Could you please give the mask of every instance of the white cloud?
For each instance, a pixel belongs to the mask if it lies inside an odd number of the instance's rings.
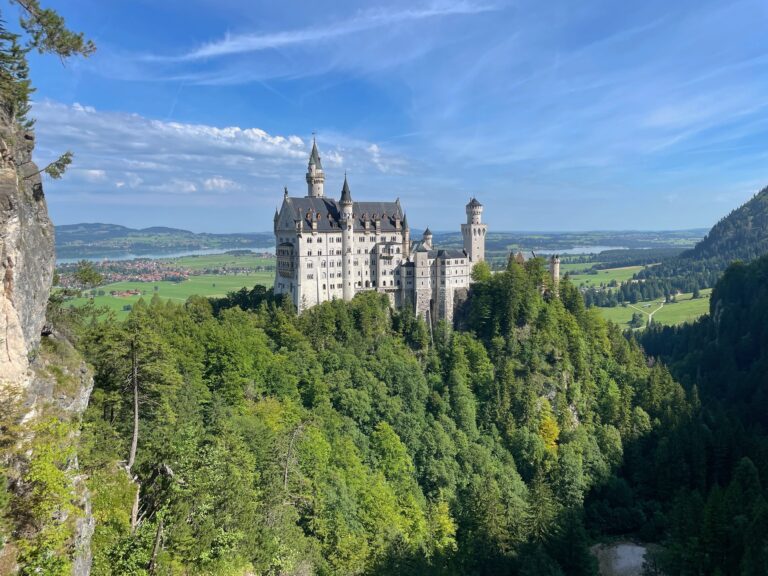
[[[45,165],[66,148],[75,152],[72,170],[61,180],[46,184],[51,203],[82,204],[85,210],[97,205],[154,206],[173,206],[183,195],[185,205],[206,206],[210,205],[239,207],[241,216],[243,207],[272,206],[282,198],[282,187],[287,184],[293,193],[303,194],[305,173],[311,140],[295,135],[271,134],[260,128],[233,126],[224,127],[178,122],[164,122],[139,115],[102,111],[78,104],[70,106],[51,101],[35,103],[33,112],[38,121],[35,155],[39,165]],[[369,151],[371,143],[325,132],[319,143],[325,166],[328,190],[334,190],[343,177],[343,168],[353,169],[359,175],[380,173],[385,163],[405,164],[395,156],[382,153],[374,160]]]
[[[106,181],[107,175],[104,170],[96,169],[89,169],[80,171],[83,175],[84,179],[90,182],[101,182]]]
[[[240,189],[239,184],[230,179],[219,176],[208,178],[203,181],[203,185],[204,189],[209,191],[224,192]]]
[[[456,2],[436,2],[424,7],[395,10],[379,9],[365,11],[350,19],[321,26],[266,34],[256,34],[226,35],[223,39],[205,44],[194,50],[178,58],[156,58],[172,60],[196,60],[286,47],[298,45],[316,43],[375,29],[394,26],[402,23],[456,15],[476,14],[493,10],[493,6],[477,4],[463,0]]]

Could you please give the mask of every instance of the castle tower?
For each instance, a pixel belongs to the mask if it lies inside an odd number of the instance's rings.
[[[424,247],[428,250],[432,250],[432,241],[433,237],[432,233],[429,228],[428,226],[427,228],[423,234],[423,243]]]
[[[484,260],[485,246],[485,237],[487,230],[487,225],[482,223],[482,218],[483,206],[473,197],[466,206],[467,223],[461,225],[461,229],[463,238],[464,249],[468,255],[471,262],[476,263]]]
[[[559,284],[560,274],[560,259],[559,255],[552,255],[550,259],[550,271],[554,288],[556,292]]]
[[[403,231],[402,238],[403,241],[402,252],[406,256],[410,254],[410,232],[406,214],[403,215],[402,227]]]
[[[345,178],[340,200],[341,212],[342,238],[342,266],[343,288],[343,299],[347,301],[352,299],[354,295],[354,269],[352,261],[353,257],[353,205],[351,194],[345,173]]]
[[[308,197],[324,197],[324,174],[318,149],[316,145],[316,141],[313,138],[313,145],[308,164],[308,170],[306,174],[306,180],[308,187]]]

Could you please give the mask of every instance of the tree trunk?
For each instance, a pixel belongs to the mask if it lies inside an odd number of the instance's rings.
[[[133,504],[131,514],[131,532],[134,533],[139,525],[138,516],[140,500],[140,493],[141,485],[135,477],[132,480],[135,486],[136,490]]]
[[[134,419],[133,426],[133,434],[129,457],[127,465],[127,470],[130,476],[132,466],[134,465],[137,450],[139,427],[139,402],[138,361],[135,340],[131,344],[131,360],[132,364],[131,373],[131,382],[133,393],[133,415]]]
[[[160,518],[157,528],[153,547],[150,561],[148,565],[148,571],[150,575],[154,575],[156,570],[156,566],[157,556],[162,543],[163,520],[164,519]]]

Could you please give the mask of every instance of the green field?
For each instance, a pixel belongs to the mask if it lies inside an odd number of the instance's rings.
[[[644,268],[644,266],[628,266],[626,267],[614,268],[602,270],[598,270],[596,274],[575,274],[570,276],[572,282],[579,286],[585,285],[598,287],[602,284],[608,284],[614,279],[618,284],[629,280],[638,272]]]
[[[570,273],[572,278],[579,273],[583,272],[587,270],[600,263],[598,262],[577,263],[575,262],[562,262],[560,266],[561,274]]]
[[[103,291],[107,294],[103,296],[95,296],[92,300],[97,306],[106,307],[117,312],[119,317],[123,317],[128,314],[123,308],[138,301],[142,297],[150,300],[156,293],[159,297],[180,303],[185,302],[189,296],[198,295],[209,297],[216,297],[225,296],[228,292],[237,291],[243,287],[250,288],[257,284],[271,286],[274,280],[274,272],[261,272],[238,275],[207,275],[193,276],[189,279],[179,283],[167,281],[149,283],[145,282],[120,282],[98,287],[96,291]],[[142,296],[119,297],[109,295],[109,291],[127,291],[130,290],[141,290]],[[67,301],[69,305],[78,306],[86,303],[91,299],[85,298],[78,298]]]
[[[709,312],[709,306],[711,289],[701,290],[702,297],[694,300],[691,293],[678,295],[675,303],[661,305],[663,300],[659,299],[650,301],[640,302],[634,305],[621,306],[606,308],[598,308],[604,318],[618,324],[623,328],[628,328],[633,314],[641,311],[646,317],[653,312],[653,321],[665,325],[675,325],[694,320],[700,316]]]
[[[213,254],[211,255],[189,256],[171,259],[161,259],[162,262],[166,262],[173,265],[192,270],[203,270],[211,268],[220,268],[225,266],[231,268],[247,268],[254,269],[258,266],[275,266],[275,258],[264,258],[260,257],[255,254],[237,255],[233,254]]]

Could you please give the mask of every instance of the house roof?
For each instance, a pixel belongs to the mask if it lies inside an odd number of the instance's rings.
[[[341,209],[340,201],[325,197],[286,197],[283,208],[289,210],[293,221],[304,220],[305,229],[310,228],[313,220],[317,222],[317,230],[323,232],[340,231]],[[366,219],[371,222],[371,230],[375,229],[375,221],[380,219],[382,232],[391,232],[397,230],[395,223],[396,219],[402,220],[403,215],[400,206],[395,202],[352,202],[354,228],[363,230]],[[405,226],[401,225],[401,229],[405,229]]]

